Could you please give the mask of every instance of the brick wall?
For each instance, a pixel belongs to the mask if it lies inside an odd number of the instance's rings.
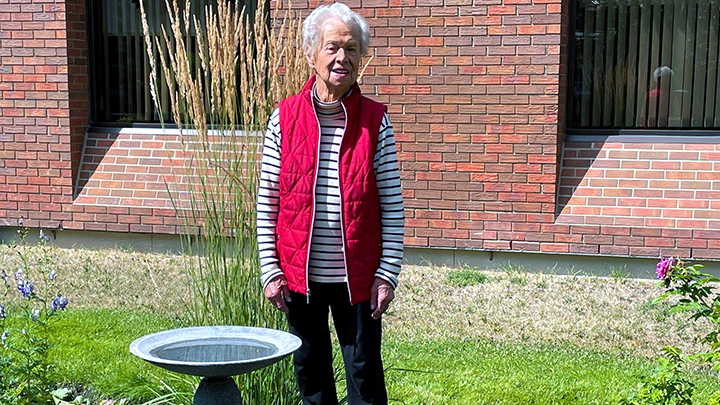
[[[553,250],[551,245],[540,247],[538,241],[521,236],[527,233],[539,232],[542,225],[553,223],[559,158],[559,107],[564,80],[560,56],[564,51],[564,7],[559,0],[376,0],[347,2],[368,18],[371,27],[375,57],[363,80],[365,93],[388,105],[397,135],[406,202],[407,246],[486,249]]]
[[[26,217],[28,226],[50,226],[50,222],[56,220],[56,215],[62,216],[63,205],[71,202],[72,191],[70,133],[70,102],[68,82],[68,59],[66,5],[64,1],[30,1],[0,0],[0,225],[15,225],[20,216]]]
[[[173,164],[179,168],[185,165],[180,161],[171,162],[171,157],[181,155],[178,135],[150,134],[123,130],[122,133],[108,133],[89,131],[84,146],[74,205],[84,209],[73,215],[73,222],[65,225],[77,229],[87,229],[87,222],[96,223],[100,230],[145,233],[177,233],[178,222],[167,188],[174,189]]]
[[[201,191],[205,190],[212,196],[216,195],[214,190],[223,189],[207,173],[214,170],[197,163],[206,152],[212,154],[215,162],[225,162],[243,154],[239,151],[229,152],[227,146],[227,138],[212,133],[206,138],[208,143],[194,143],[192,133],[185,132],[182,137],[175,130],[163,131],[139,128],[92,128],[86,134],[73,208],[72,220],[62,223],[64,229],[87,229],[122,232],[164,234],[174,234],[187,231],[187,227],[191,222],[189,213],[182,219],[175,209],[185,209],[196,204],[202,206],[203,196]]]
[[[714,144],[652,144],[588,142],[562,142],[568,9],[569,0],[351,0],[346,3],[366,17],[371,27],[373,57],[362,80],[363,93],[387,105],[396,133],[406,205],[408,246],[467,249],[648,256],[673,254],[699,258],[720,258],[719,182],[716,175],[720,154]],[[0,0],[0,225],[15,226],[19,217],[29,218],[26,225],[123,232],[174,233],[179,229],[164,191],[168,145],[177,140],[167,135],[128,130],[120,133],[85,132],[88,116],[87,49],[81,0]],[[304,16],[320,3],[293,1],[293,8]]]
[[[89,118],[90,114],[88,64],[88,48],[86,24],[86,0],[66,0],[67,36],[67,45],[68,49],[67,62],[70,117],[70,139],[72,176],[73,182],[77,179],[85,133],[90,123]]]
[[[714,145],[594,144],[562,144],[561,124],[564,119],[564,91],[569,1],[539,0],[359,0],[345,2],[366,17],[372,29],[374,57],[362,83],[365,94],[387,104],[397,134],[406,202],[407,246],[562,253],[648,256],[673,255],[702,258],[720,258],[716,250],[718,237],[715,207],[713,162],[718,160]],[[607,186],[602,176],[626,176],[627,180],[680,176],[687,181],[661,185],[669,188],[661,199],[647,192],[655,183]],[[629,212],[621,210],[623,204],[639,204],[639,200],[630,201],[619,196],[630,192],[647,204]],[[614,148],[636,150],[634,157],[608,151]],[[306,12],[320,3],[292,4]],[[638,150],[669,150],[646,157]],[[669,152],[678,148],[694,152],[678,155]],[[673,172],[667,161],[674,161],[673,169],[684,168],[684,173]],[[611,172],[594,169],[607,167],[627,170]],[[675,209],[656,210],[667,206],[674,197]],[[678,202],[677,198],[693,196],[694,201]],[[560,163],[560,152],[564,149],[565,161]]]
[[[720,153],[720,146],[714,144],[579,142],[567,142],[565,146],[556,224],[568,224],[571,231],[585,234],[575,239],[584,245],[570,247],[592,253],[642,256],[675,255],[686,257],[720,258]]]

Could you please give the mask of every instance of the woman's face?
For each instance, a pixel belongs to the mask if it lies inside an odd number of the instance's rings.
[[[307,56],[311,66],[316,71],[318,80],[316,86],[316,91],[319,98],[326,102],[338,100],[355,82],[357,78],[360,55],[359,29],[350,29],[341,19],[332,18],[325,21],[323,25],[323,35],[321,43],[315,54]]]

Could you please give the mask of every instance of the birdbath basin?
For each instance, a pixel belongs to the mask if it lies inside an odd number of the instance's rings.
[[[273,329],[238,326],[207,326],[175,329],[150,334],[137,339],[130,344],[131,353],[151,363],[168,370],[185,374],[203,377],[194,397],[193,405],[234,405],[241,404],[240,394],[232,376],[254,371],[274,363],[289,355],[300,347],[301,343],[300,339],[289,333]]]

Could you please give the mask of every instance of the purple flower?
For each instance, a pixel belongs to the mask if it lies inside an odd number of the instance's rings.
[[[6,316],[4,305],[0,304],[0,319],[4,319]]]
[[[41,311],[38,309],[36,309],[32,311],[31,320],[32,318],[33,322],[36,322],[40,316],[41,315]]]
[[[63,310],[67,307],[68,302],[67,298],[60,295],[53,299],[53,300],[51,304],[51,312],[56,312],[59,308],[59,310]]]
[[[39,237],[40,241],[44,242],[48,242],[50,239],[50,237],[43,233],[45,232],[41,229],[39,233]]]
[[[30,281],[26,280],[22,280],[18,282],[17,288],[23,295],[25,299],[29,299],[31,295],[32,295],[34,290],[34,286]]]
[[[21,216],[18,221],[19,226],[22,226],[23,224],[23,219]]]
[[[2,334],[1,338],[0,336],[0,340],[3,346],[4,345],[5,345],[7,337],[7,333],[5,330]]]
[[[23,271],[22,269],[18,269],[14,274],[15,280],[17,280],[21,279],[23,275]]]
[[[668,257],[666,258],[661,258],[656,267],[656,274],[659,279],[664,280],[668,277],[672,266],[674,265],[675,261],[673,257]]]
[[[54,269],[48,274],[48,278],[50,281],[54,280],[54,279],[56,275],[56,271]]]

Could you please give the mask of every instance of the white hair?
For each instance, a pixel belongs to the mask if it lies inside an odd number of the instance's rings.
[[[660,79],[671,78],[674,74],[674,73],[670,67],[666,66],[663,66],[656,68],[653,73],[653,78],[656,83],[660,83],[659,82]]]
[[[350,29],[357,28],[360,32],[359,42],[361,55],[366,55],[369,48],[370,40],[370,34],[369,27],[364,18],[342,3],[335,3],[330,5],[322,5],[317,8],[304,20],[302,28],[303,49],[307,55],[314,55],[317,51],[323,36],[324,23],[329,19],[334,18],[341,19]]]

